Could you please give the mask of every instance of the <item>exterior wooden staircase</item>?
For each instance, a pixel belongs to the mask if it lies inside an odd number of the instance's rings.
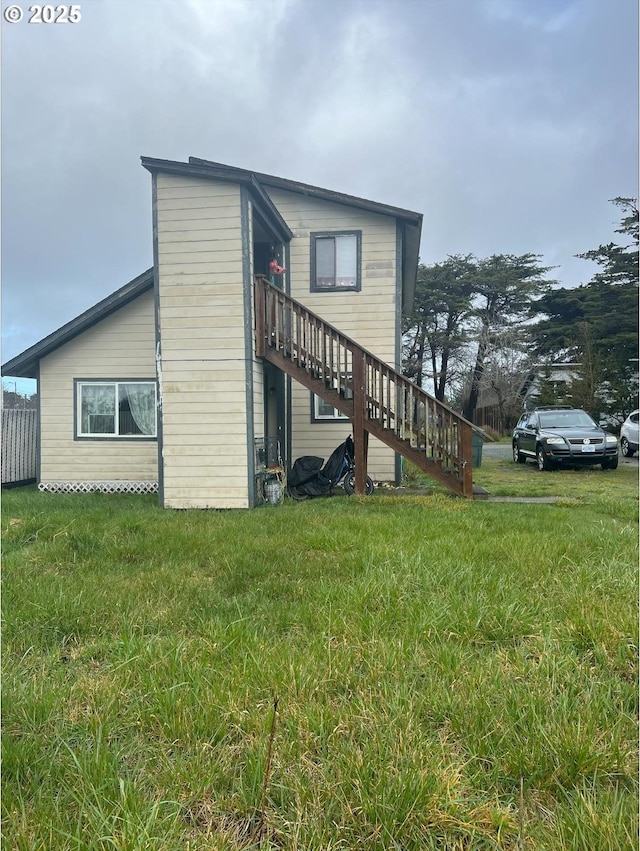
[[[261,276],[256,276],[254,286],[256,355],[272,363],[352,420],[355,451],[356,493],[364,493],[367,458],[368,434],[373,435],[449,489],[453,494],[473,499],[472,468],[472,424],[447,406],[440,402]]]

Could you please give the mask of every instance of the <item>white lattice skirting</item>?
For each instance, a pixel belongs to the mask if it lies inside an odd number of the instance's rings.
[[[52,493],[91,493],[95,492],[106,493],[119,493],[150,494],[158,492],[158,483],[153,481],[94,481],[92,482],[43,482],[38,485],[38,491]]]

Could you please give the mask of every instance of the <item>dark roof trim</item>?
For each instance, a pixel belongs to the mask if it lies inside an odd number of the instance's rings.
[[[422,219],[422,214],[350,195],[279,177],[257,172],[246,172],[245,170],[190,156],[188,165],[196,167],[204,167],[222,171],[230,176],[242,174],[252,174],[261,184],[289,191],[355,207],[373,212],[389,215],[421,225]]]
[[[402,222],[403,232],[402,280],[403,286],[402,307],[403,315],[408,316],[412,312],[415,294],[421,235],[421,225],[414,225],[406,222]]]
[[[154,282],[153,267],[140,275],[83,313],[9,361],[2,365],[1,372],[3,376],[36,378],[39,360],[126,305],[145,292],[153,288]]]
[[[157,159],[142,156],[141,159],[142,165],[150,171],[160,171],[194,177],[211,178],[249,184],[253,187],[260,184],[363,209],[376,213],[388,215],[410,222],[421,227],[422,214],[407,210],[292,180],[239,168],[190,156],[188,163]]]
[[[293,237],[293,233],[271,199],[252,174],[250,181],[252,200],[272,227],[274,226],[277,234],[284,243],[289,242]]]
[[[142,156],[141,160],[142,166],[152,173],[160,172],[207,179],[215,179],[242,184],[249,188],[254,202],[264,217],[282,241],[287,242],[293,238],[293,233],[273,202],[260,184],[253,173],[248,171],[215,164],[208,164],[203,160],[195,164],[178,162],[158,159]]]

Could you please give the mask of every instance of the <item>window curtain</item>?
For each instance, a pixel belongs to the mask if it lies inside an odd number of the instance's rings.
[[[355,286],[357,279],[357,238],[352,235],[336,236],[336,286]]]
[[[142,434],[149,435],[154,435],[156,431],[156,419],[155,386],[151,384],[121,384],[121,392],[127,399],[132,416],[136,425]]]
[[[100,384],[98,385],[85,385],[81,387],[82,400],[81,431],[85,434],[115,434],[115,386],[111,384]]]
[[[334,238],[317,238],[315,243],[316,259],[316,286],[328,287],[335,285],[335,242]]]

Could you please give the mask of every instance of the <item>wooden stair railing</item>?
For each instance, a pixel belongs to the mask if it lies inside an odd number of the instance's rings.
[[[355,451],[356,493],[364,493],[369,433],[406,458],[458,496],[473,498],[472,468],[472,425],[448,406],[433,397],[261,276],[256,276],[254,287],[256,354],[274,364],[352,420]]]

